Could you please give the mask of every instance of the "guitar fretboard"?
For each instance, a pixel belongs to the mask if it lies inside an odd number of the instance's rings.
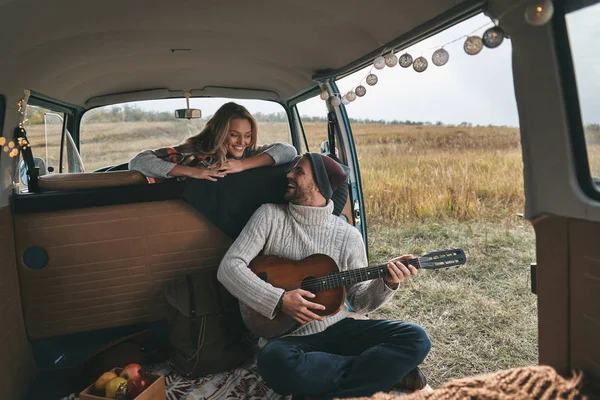
[[[383,277],[387,274],[387,263],[383,263],[383,264],[333,273],[322,277],[306,279],[302,284],[302,288],[311,292],[314,293],[321,291],[345,286],[349,286],[357,283]],[[414,259],[401,260],[402,263],[411,265],[418,269],[420,268],[419,258],[412,258]]]

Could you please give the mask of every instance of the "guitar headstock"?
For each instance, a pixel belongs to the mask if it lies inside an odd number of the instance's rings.
[[[449,249],[434,251],[419,257],[418,258],[421,269],[425,269],[434,270],[452,267],[457,267],[466,263],[466,256],[463,250],[455,248],[457,249]]]

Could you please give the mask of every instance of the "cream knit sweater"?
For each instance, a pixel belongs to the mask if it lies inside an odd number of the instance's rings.
[[[295,260],[299,260],[316,253],[326,254],[336,262],[340,270],[367,267],[367,258],[363,241],[359,231],[340,218],[332,214],[334,202],[330,201],[325,207],[313,207],[291,204],[265,204],[255,212],[241,233],[223,258],[218,271],[218,279],[235,297],[266,317],[274,318],[275,308],[284,291],[265,282],[252,273],[248,267],[250,261],[262,251],[264,255],[274,255]],[[380,277],[374,280],[359,283],[347,288],[347,300],[354,311],[361,313],[373,311],[391,298],[395,291],[389,288]],[[290,335],[306,335],[318,333],[349,315],[348,309],[344,306],[338,313],[326,317],[321,321],[313,320],[295,331]]]

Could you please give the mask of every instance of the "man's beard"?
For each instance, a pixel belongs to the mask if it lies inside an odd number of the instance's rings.
[[[307,194],[311,191],[307,191],[297,186],[294,191],[290,193],[286,192],[284,196],[284,199],[294,204],[300,205],[304,205],[309,204],[310,200],[310,196]]]

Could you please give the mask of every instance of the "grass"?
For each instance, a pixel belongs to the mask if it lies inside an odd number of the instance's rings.
[[[422,367],[432,386],[437,387],[452,378],[466,376],[537,363],[537,313],[536,298],[530,290],[529,264],[535,260],[533,232],[527,222],[511,223],[467,222],[446,221],[441,223],[414,223],[394,228],[376,225],[369,228],[370,262],[382,262],[402,253],[422,254],[433,249],[459,247],[467,253],[467,264],[463,267],[439,271],[422,271],[419,275],[403,285],[392,302],[375,312],[371,317],[408,320],[424,327],[432,340],[432,350]]]
[[[489,127],[482,128],[356,124],[352,127],[359,157],[365,201],[371,263],[380,262],[405,253],[422,254],[439,248],[462,247],[468,255],[467,265],[458,269],[436,272],[426,271],[404,285],[391,303],[371,315],[376,318],[394,318],[412,321],[425,327],[433,342],[432,350],[423,366],[432,386],[437,387],[451,378],[537,363],[537,319],[536,298],[530,291],[529,264],[535,261],[533,231],[528,222],[517,217],[524,207],[522,162],[518,129]],[[150,123],[92,124],[84,127],[82,135],[82,155],[87,171],[128,160],[141,150],[179,142],[200,129],[200,125],[181,121],[176,123]],[[290,135],[286,124],[259,123],[261,142],[285,141]],[[318,151],[320,143],[328,137],[325,123],[304,124],[311,150]],[[43,154],[43,126],[31,126],[28,131],[36,154]],[[59,135],[50,128],[48,153],[58,159]]]

